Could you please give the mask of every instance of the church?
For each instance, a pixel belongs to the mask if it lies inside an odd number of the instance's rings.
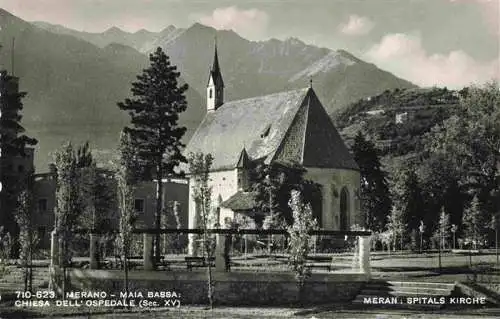
[[[266,164],[275,163],[300,165],[306,169],[304,178],[320,185],[321,197],[319,225],[324,230],[349,230],[352,225],[357,224],[361,225],[359,192],[360,186],[360,175],[359,168],[320,101],[311,85],[306,88],[228,102],[224,100],[224,83],[216,46],[209,74],[206,91],[206,101],[207,113],[185,149],[186,156],[192,153],[212,154],[213,158],[209,184],[212,188],[212,202],[217,213],[219,222],[222,226],[227,217],[234,219],[236,213],[252,210],[253,206],[252,193],[248,192],[249,184],[248,168],[253,161],[260,161]],[[189,228],[196,228],[196,206],[194,202],[192,186],[195,179],[189,178]]]

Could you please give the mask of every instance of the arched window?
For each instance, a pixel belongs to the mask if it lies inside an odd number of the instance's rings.
[[[212,89],[209,89],[209,98],[212,98]]]
[[[340,230],[349,230],[349,195],[348,191],[346,187],[345,187],[341,189],[340,198],[340,224],[339,226]]]

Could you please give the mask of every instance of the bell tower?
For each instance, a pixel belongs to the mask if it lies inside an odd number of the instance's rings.
[[[219,65],[216,40],[215,39],[214,59],[209,73],[209,77],[207,85],[207,110],[208,112],[217,110],[224,102],[224,84],[222,76]]]

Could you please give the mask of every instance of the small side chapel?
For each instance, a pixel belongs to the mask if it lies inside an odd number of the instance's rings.
[[[224,102],[224,84],[216,44],[213,61],[209,74],[206,92],[207,106],[207,113],[186,148],[185,154],[198,153],[210,154],[214,157],[210,178],[214,207],[218,212],[219,225],[224,225],[224,221],[227,217],[234,219],[236,213],[249,211],[253,204],[252,194],[248,192],[249,184],[248,168],[253,161],[260,161],[266,164],[274,163],[301,165],[307,170],[304,178],[321,185],[321,212],[316,212],[321,228],[327,230],[349,230],[352,225],[357,224],[362,225],[358,193],[360,188],[360,173],[357,165],[312,87],[239,100]],[[194,179],[190,177],[189,198],[189,228],[197,228],[195,216],[196,208],[193,198],[192,187]]]

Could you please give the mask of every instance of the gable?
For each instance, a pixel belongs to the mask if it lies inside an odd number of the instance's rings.
[[[359,170],[359,168],[327,113],[319,100],[313,90],[310,90],[303,102],[301,107],[286,134],[284,139],[273,158],[273,161],[280,162],[286,164],[298,164],[305,167],[328,168],[341,168]]]

